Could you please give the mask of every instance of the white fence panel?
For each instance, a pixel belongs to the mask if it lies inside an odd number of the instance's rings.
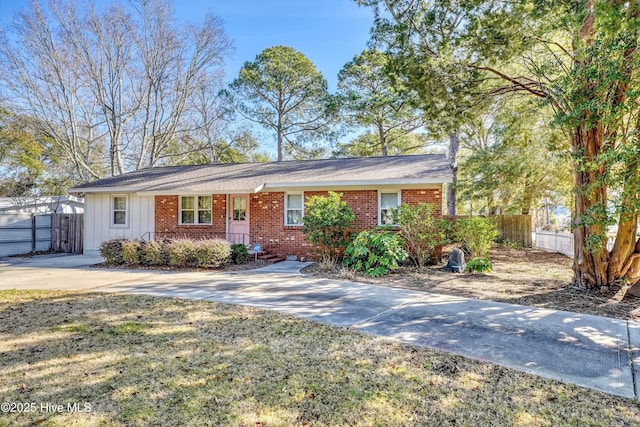
[[[574,238],[572,233],[561,233],[541,231],[537,231],[535,234],[535,247],[539,249],[547,250],[563,254],[569,257],[574,257]]]
[[[574,237],[572,233],[560,232],[536,231],[535,234],[535,248],[561,253],[569,257],[574,257]],[[610,237],[607,242],[607,249],[611,250],[613,247],[614,240]]]

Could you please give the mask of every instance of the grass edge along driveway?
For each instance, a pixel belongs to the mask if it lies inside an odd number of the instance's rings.
[[[530,425],[545,426],[568,425],[640,425],[640,407],[637,402],[440,352],[405,345],[353,331],[253,308],[199,301],[140,296],[57,291],[0,291],[0,402],[36,403],[34,412],[7,412],[0,414],[0,425],[219,425],[257,426],[414,425]],[[78,408],[91,408],[81,413]]]

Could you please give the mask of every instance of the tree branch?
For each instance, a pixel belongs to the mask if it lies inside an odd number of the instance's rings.
[[[471,64],[467,64],[468,67],[478,70],[482,71],[486,71],[498,76],[502,79],[511,82],[515,87],[541,98],[546,98],[549,96],[544,91],[532,89],[530,86],[535,85],[539,85],[539,83],[532,81],[526,83],[520,82],[517,78],[513,78],[491,67],[485,66],[478,66]]]

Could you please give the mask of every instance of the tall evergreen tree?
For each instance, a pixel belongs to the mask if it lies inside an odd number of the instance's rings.
[[[277,158],[280,162],[286,157],[318,157],[325,152],[317,142],[331,135],[331,102],[327,89],[327,82],[311,61],[303,54],[288,46],[275,46],[266,49],[257,56],[253,62],[246,62],[240,71],[238,76],[230,85],[230,100],[240,114],[247,119],[274,131],[277,142]]]
[[[343,67],[338,76],[338,101],[343,119],[348,125],[363,127],[373,131],[377,135],[375,142],[368,137],[366,141],[372,142],[373,153],[383,156],[389,155],[390,151],[396,154],[402,154],[408,151],[413,151],[417,148],[406,144],[407,140],[406,136],[421,128],[424,124],[422,111],[412,102],[414,97],[412,93],[402,85],[400,81],[393,79],[388,68],[390,59],[387,54],[373,50],[367,50],[358,55]],[[358,142],[364,142],[361,138]]]

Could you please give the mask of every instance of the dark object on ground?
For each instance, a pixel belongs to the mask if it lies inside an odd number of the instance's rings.
[[[464,258],[464,252],[456,247],[450,252],[447,264],[445,268],[447,271],[460,273],[465,271],[466,265]]]

